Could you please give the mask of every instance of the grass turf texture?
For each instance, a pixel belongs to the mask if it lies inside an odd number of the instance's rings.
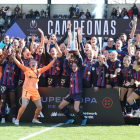
[[[140,139],[140,134],[139,132],[140,126],[128,125],[121,126],[101,125],[92,125],[82,126],[74,124],[70,124],[72,125],[63,125],[59,127],[54,128],[38,135],[30,138],[28,139],[33,140],[66,140],[64,139],[71,140],[115,140],[122,140],[120,139],[127,140],[136,140]],[[10,123],[5,123],[7,124],[0,124],[0,140],[8,140],[6,139],[15,140],[25,137],[31,134],[52,126],[57,124],[52,124],[46,123],[40,124],[24,123],[20,123],[20,126],[14,126],[14,125]]]

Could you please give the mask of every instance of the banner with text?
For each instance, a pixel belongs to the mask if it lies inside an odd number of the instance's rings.
[[[87,19],[83,20],[79,19],[70,19],[72,20],[66,19],[19,19],[17,22],[17,23],[26,36],[37,35],[35,36],[40,36],[40,34],[38,30],[38,28],[41,28],[46,36],[49,36],[54,33],[58,36],[63,36],[65,33],[67,29],[67,24],[70,23],[72,24],[71,31],[76,31],[78,28],[79,26],[82,30],[82,32],[83,36],[88,37],[96,36],[97,37],[119,37],[121,33],[125,33],[128,35],[130,34],[133,26],[134,21],[129,19],[116,19],[118,20],[110,19]],[[135,34],[140,33],[140,21],[138,19],[137,29]]]
[[[82,96],[80,107],[83,111],[84,116],[88,119],[87,123],[92,124],[125,124],[121,108],[118,94],[116,90],[114,89],[99,89],[99,92],[95,93],[93,89],[84,89],[83,98]],[[58,106],[61,102],[67,95],[69,92],[69,88],[49,88],[43,87],[38,89],[41,96],[41,99],[43,108],[39,116],[38,116],[40,121],[44,122],[59,123],[63,123],[67,121],[68,120],[64,114],[58,109]],[[35,104],[31,101],[30,101],[20,121],[25,122],[31,122],[33,118],[36,109]],[[73,104],[69,104],[67,107],[70,112],[71,116],[75,119],[75,123],[80,123],[83,121],[82,120],[79,116],[74,110],[74,108]],[[22,102],[21,98],[22,92],[22,88],[17,88],[17,96],[16,94],[17,100],[16,98],[17,105],[17,109],[21,108]],[[11,121],[13,115],[9,115],[9,121]]]

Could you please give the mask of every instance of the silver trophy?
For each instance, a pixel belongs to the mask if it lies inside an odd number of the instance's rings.
[[[75,53],[76,52],[76,48],[75,50],[77,43],[77,32],[72,32],[70,35],[70,48],[69,53]]]

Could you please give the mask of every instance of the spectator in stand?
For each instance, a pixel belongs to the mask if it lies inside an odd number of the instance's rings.
[[[47,19],[49,19],[49,16],[47,15],[44,17]]]
[[[15,16],[12,20],[12,26],[17,20],[17,16]]]
[[[38,17],[36,16],[40,14],[39,13],[37,9],[36,9],[35,13],[35,17]]]
[[[133,15],[133,7],[131,7],[131,8],[128,12],[129,18],[132,19]]]
[[[119,6],[118,6],[116,10],[117,10],[117,16],[118,14],[120,18],[121,16],[121,10]]]
[[[48,13],[49,11],[47,7],[45,13],[48,17]]]
[[[78,13],[79,15],[79,8],[77,4],[75,9],[76,15]]]
[[[43,16],[44,18],[45,14],[45,13],[43,9],[42,9],[40,13],[40,16],[44,15]]]
[[[17,5],[15,9],[14,10],[15,12],[19,12],[20,10],[19,6]]]
[[[91,18],[91,15],[88,9],[87,8],[86,17],[87,19]]]
[[[34,11],[32,17],[32,18],[36,18]]]
[[[125,16],[124,15],[123,19],[129,19],[128,15],[126,13]]]
[[[121,13],[121,16],[123,19],[124,15],[125,9],[124,7]]]
[[[5,18],[5,16],[3,12],[1,11],[0,10],[0,15],[1,15],[4,20]]]
[[[128,16],[127,8],[126,10],[125,8],[124,15],[124,16],[127,15]]]
[[[137,18],[139,14],[138,8],[137,8],[135,4],[134,3],[133,12],[133,18],[136,17]]]
[[[114,19],[117,17],[117,12],[115,8],[114,7],[111,14],[111,18]]]
[[[21,12],[19,11],[17,15],[18,20],[19,18],[23,18],[23,16]]]
[[[83,9],[82,9],[79,16],[81,17],[82,16],[84,12],[83,13]]]
[[[26,16],[26,18],[32,18],[31,13],[30,15],[30,10]]]
[[[81,19],[86,19],[86,17],[84,13],[83,13],[81,17]]]
[[[42,15],[41,14],[40,19],[44,19],[44,16]]]
[[[12,24],[12,19],[11,21],[10,15],[7,20],[7,27],[10,28]]]
[[[33,10],[32,9],[29,11],[32,17],[33,14]]]
[[[15,17],[15,13],[13,12],[12,11],[11,19],[13,19]]]
[[[7,11],[11,8],[8,6],[6,8],[5,6],[5,11]]]
[[[79,13],[76,13],[76,18],[79,19]]]
[[[12,10],[9,8],[6,13],[6,16],[11,17],[12,13]]]
[[[37,13],[36,19],[40,19],[39,13],[38,15]]]
[[[70,14],[70,18],[72,18],[74,14],[73,11],[74,13],[75,9],[73,6],[73,4],[69,9]]]
[[[23,13],[23,19],[26,19],[26,15],[27,14]]]
[[[3,28],[5,21],[0,14],[0,30]]]
[[[2,7],[1,10],[3,13],[5,11],[4,7]]]

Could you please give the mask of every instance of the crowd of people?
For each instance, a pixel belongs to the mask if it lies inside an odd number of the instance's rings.
[[[82,8],[81,11],[81,13],[77,4],[76,7],[73,7],[73,4],[69,9],[70,14],[70,18],[84,19],[88,19],[92,17],[88,9],[87,10],[85,14]]]
[[[77,38],[72,42],[72,34],[70,30],[72,24],[68,23],[67,30],[63,37],[58,41],[56,35],[52,34],[49,39],[46,37],[41,29],[38,29],[41,34],[41,42],[36,42],[36,37],[32,35],[32,37],[29,47],[26,47],[24,39],[18,37],[14,39],[9,37],[8,35],[5,36],[0,51],[0,72],[1,84],[0,88],[1,106],[1,116],[2,118],[1,123],[5,123],[5,108],[8,99],[12,112],[13,117],[12,122],[19,126],[19,120],[27,106],[28,100],[32,99],[35,104],[37,108],[33,119],[33,123],[41,123],[37,118],[42,108],[42,104],[38,90],[38,87],[44,87],[69,88],[69,95],[60,103],[59,108],[65,115],[68,119],[67,124],[73,123],[74,120],[65,106],[74,101],[74,109],[82,119],[82,124],[80,125],[85,125],[87,120],[85,118],[82,111],[79,107],[83,92],[83,88],[93,88],[94,92],[98,92],[99,88],[111,88],[116,89],[120,97],[120,103],[122,108],[122,112],[124,116],[133,117],[138,117],[140,114],[139,106],[140,107],[140,56],[140,34],[136,35],[137,40],[135,45],[132,45],[132,41],[134,37],[137,22],[137,18],[134,16],[134,22],[132,30],[128,38],[126,34],[122,33],[116,42],[114,42],[113,38],[108,38],[107,42],[107,46],[103,48],[100,53],[97,43],[97,39],[94,35],[90,40],[87,40],[86,43],[81,42],[84,37],[82,35],[81,28],[77,28]],[[23,87],[22,94],[22,105],[17,115],[15,100],[15,89],[18,87]],[[66,45],[64,42],[67,37],[69,42]],[[72,43],[75,47],[75,50],[71,50]]]
[[[117,8],[113,8],[111,14],[110,18],[115,19],[122,19],[120,18],[125,19],[133,19],[135,17],[140,19],[140,13],[137,6],[136,5],[135,3],[133,6],[134,7],[129,8],[131,9],[127,11],[126,7],[125,9],[124,7],[121,11],[121,8],[118,6]]]
[[[1,7],[0,12],[0,36],[1,38],[1,34],[5,33],[7,29],[11,27],[17,20],[21,18],[24,19],[28,18],[41,19],[45,19],[43,18],[49,19],[50,15],[50,11],[49,7],[44,10],[43,8],[41,11],[38,11],[37,8],[34,12],[32,8],[28,13],[22,13],[22,12],[19,6],[17,5],[14,10],[13,12],[9,6],[5,7]]]

